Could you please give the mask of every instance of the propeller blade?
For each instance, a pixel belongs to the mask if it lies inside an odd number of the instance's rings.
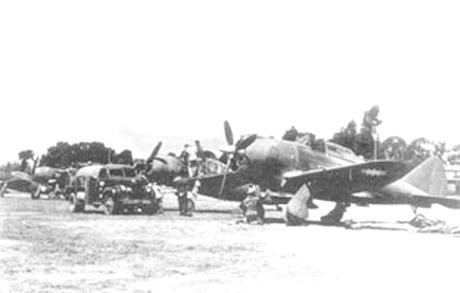
[[[229,155],[227,159],[226,167],[224,171],[224,174],[221,185],[219,192],[219,198],[221,198],[223,191],[225,187],[226,179],[230,166],[230,164],[232,160],[233,156],[231,155]]]
[[[229,145],[233,145],[234,141],[233,133],[230,125],[228,121],[224,121],[224,128],[226,140]]]
[[[161,148],[162,144],[161,140],[155,147],[146,162],[149,163],[151,163],[155,158],[158,154]]]
[[[31,175],[32,174],[33,177],[35,174],[35,173],[39,159],[38,155],[34,160],[32,171]]]
[[[251,145],[257,138],[257,135],[255,134],[253,134],[237,142],[236,146],[236,150],[240,150],[245,149]]]

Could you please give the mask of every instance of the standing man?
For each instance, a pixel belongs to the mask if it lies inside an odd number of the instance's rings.
[[[249,223],[254,222],[258,224],[263,224],[265,211],[264,210],[263,205],[261,200],[261,196],[260,187],[256,185],[252,185],[248,188],[246,197],[243,201],[240,206],[246,219],[246,222]]]
[[[198,190],[201,185],[199,181],[195,180],[192,185],[186,177],[180,177],[175,180],[177,190],[176,194],[178,198],[179,212],[181,216],[185,216],[192,217],[195,209],[195,202],[197,198]]]
[[[188,144],[184,144],[184,149],[179,157],[183,160],[188,172],[188,177],[193,177],[197,175],[197,168],[198,170],[197,163],[197,155],[196,151],[193,147]]]
[[[179,211],[180,216],[185,216],[185,215],[187,211],[187,193],[188,189],[187,184],[188,186],[187,178],[183,177],[177,177],[174,181],[176,188],[176,195],[178,199],[178,203]]]
[[[157,208],[156,212],[159,214],[163,214],[164,213],[163,206],[163,194],[161,189],[156,182],[153,182],[152,185],[152,190],[154,191],[156,204]]]
[[[183,160],[186,165],[188,166],[189,156],[189,146],[190,148],[189,144],[185,144],[184,147],[184,148],[179,157]]]
[[[203,175],[205,170],[204,165],[205,167],[205,154],[203,149],[201,145],[199,140],[195,140],[196,155],[197,159],[197,164],[196,175]]]

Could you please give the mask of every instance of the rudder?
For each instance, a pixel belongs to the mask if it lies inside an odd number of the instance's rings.
[[[415,168],[402,178],[402,180],[422,190],[428,194],[435,194],[439,195],[443,194],[447,194],[447,180],[444,168],[443,163],[440,158],[434,156],[427,159]]]

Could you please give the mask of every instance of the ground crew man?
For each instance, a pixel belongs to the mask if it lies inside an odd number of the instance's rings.
[[[196,175],[202,175],[204,174],[204,170],[205,160],[206,160],[204,151],[201,145],[199,140],[196,140],[195,142],[196,154],[197,162],[197,166]]]
[[[246,197],[241,204],[240,207],[242,209],[247,223],[255,222],[257,224],[263,224],[264,216],[265,213],[264,210],[261,198],[260,189],[257,185],[252,185],[248,188]]]
[[[152,184],[152,188],[154,192],[157,206],[157,211],[155,211],[159,214],[163,214],[164,213],[163,206],[163,194],[161,188],[155,182],[153,183]]]
[[[188,182],[187,178],[182,177],[175,180],[177,184],[176,183],[177,189],[176,194],[178,198],[179,212],[181,216],[187,216],[192,217],[195,209],[195,202],[197,198],[198,191],[200,184],[198,180],[194,182],[191,188],[190,182]]]
[[[195,148],[185,143],[184,148],[184,149],[181,154],[180,157],[184,162],[187,168],[189,178],[190,177],[194,177],[198,175],[199,167],[198,157],[197,156],[197,152]]]
[[[183,177],[179,177],[174,180],[176,187],[176,195],[178,199],[178,202],[179,212],[181,216],[184,216],[186,212],[187,204],[187,178]]]

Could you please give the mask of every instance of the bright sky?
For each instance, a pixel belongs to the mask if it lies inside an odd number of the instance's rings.
[[[17,159],[18,151],[31,148],[39,155],[58,142],[100,141],[118,150],[131,149],[136,157],[146,157],[161,136],[193,138],[223,137],[223,120],[229,120],[236,135],[254,133],[279,137],[291,126],[329,138],[352,119],[360,124],[364,111],[378,104],[383,124],[378,128],[382,138],[397,134],[408,140],[423,136],[431,140],[460,143],[458,126],[460,87],[460,3],[455,1],[253,1],[90,1],[0,1],[0,89],[2,138],[0,144],[0,163]]]

